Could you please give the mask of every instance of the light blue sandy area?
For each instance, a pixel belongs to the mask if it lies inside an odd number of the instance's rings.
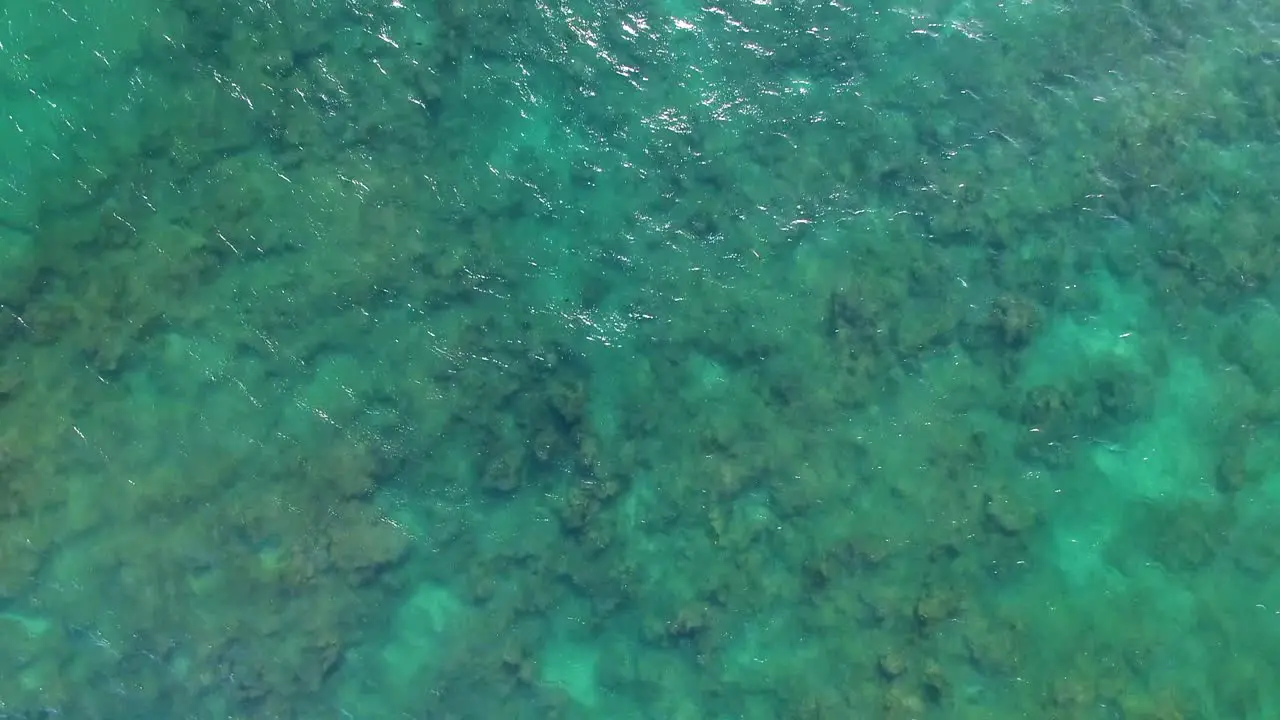
[[[829,3],[500,3],[73,0],[0,5],[0,720],[12,720],[1076,720],[1274,720],[1280,713],[1280,152],[1280,8],[1266,1]]]

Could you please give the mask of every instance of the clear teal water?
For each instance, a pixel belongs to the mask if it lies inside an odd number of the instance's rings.
[[[490,719],[1268,719],[1280,714],[1280,234],[1280,10],[1265,2],[778,3],[448,3],[77,0],[0,6],[0,719]]]

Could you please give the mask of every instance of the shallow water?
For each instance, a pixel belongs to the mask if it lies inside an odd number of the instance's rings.
[[[0,9],[0,635],[0,719],[782,718],[1274,718],[1273,670],[1280,661],[1280,308],[1280,133],[1280,14],[1270,3],[872,3],[868,5],[541,3],[229,3],[80,0]]]

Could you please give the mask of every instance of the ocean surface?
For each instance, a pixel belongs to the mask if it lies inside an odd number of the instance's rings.
[[[0,720],[1274,720],[1280,713],[1280,6],[1270,0],[731,2],[564,0],[558,2],[6,0],[0,21]]]

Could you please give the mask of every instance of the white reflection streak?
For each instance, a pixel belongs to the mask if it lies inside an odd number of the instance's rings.
[[[393,48],[400,49],[400,47],[390,36],[387,28],[383,28],[376,36],[387,44],[391,45]]]
[[[594,49],[598,50],[598,43],[595,34],[585,27],[580,27],[581,20],[571,15],[566,20],[566,24],[580,42]]]
[[[252,394],[244,383],[239,378],[232,378],[232,382],[237,385],[253,405],[259,408],[263,407],[262,403]]]
[[[691,124],[686,116],[680,114],[676,108],[665,108],[654,116],[642,120],[643,124],[652,129],[665,129],[680,134],[688,134],[692,132]]]
[[[237,247],[228,240],[222,232],[219,230],[215,231],[216,235],[229,247],[238,255],[241,254]]]
[[[342,429],[325,411],[317,407],[311,407],[310,409],[316,416],[325,421],[335,428]]]

